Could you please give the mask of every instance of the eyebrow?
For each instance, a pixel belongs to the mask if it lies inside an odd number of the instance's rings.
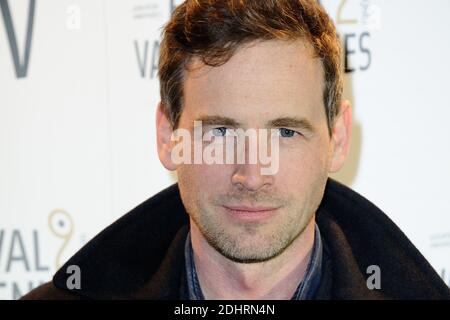
[[[314,127],[311,122],[307,119],[306,118],[288,117],[281,117],[276,119],[272,120],[267,123],[267,127],[283,127],[298,128],[309,131],[309,132],[313,133],[315,132]]]
[[[271,120],[266,123],[266,127],[273,128],[287,127],[292,128],[297,128],[309,131],[309,132],[314,133],[315,131],[314,127],[308,119],[295,117],[285,116],[286,117],[281,117]],[[240,123],[234,119],[228,117],[215,115],[202,115],[197,118],[196,121],[202,121],[202,125],[222,125],[232,127],[242,127],[241,123]]]
[[[233,119],[228,117],[213,115],[203,115],[199,117],[194,121],[201,121],[203,126],[204,125],[223,125],[233,127],[240,127],[241,125],[240,123]]]

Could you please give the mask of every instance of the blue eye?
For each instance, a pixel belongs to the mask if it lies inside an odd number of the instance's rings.
[[[280,131],[280,135],[283,137],[293,137],[295,135],[296,131],[289,129],[285,128],[281,128],[279,129]]]
[[[227,128],[225,127],[217,127],[219,128],[214,128],[213,131],[213,136],[219,136],[217,137],[224,136],[226,135],[226,132]]]

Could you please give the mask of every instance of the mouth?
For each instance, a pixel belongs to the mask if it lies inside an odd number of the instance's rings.
[[[256,207],[248,206],[222,206],[225,210],[232,218],[240,220],[250,221],[254,221],[263,220],[271,217],[275,215],[280,208],[281,207],[277,207],[255,206]]]

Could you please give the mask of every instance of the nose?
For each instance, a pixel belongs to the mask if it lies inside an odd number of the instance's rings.
[[[261,139],[267,139],[264,135],[260,136],[256,133],[255,135],[249,135],[248,140],[243,137],[239,137],[241,142],[245,142],[240,146],[245,148],[239,148],[236,145],[236,154],[240,154],[241,161],[243,155],[243,160],[234,165],[234,169],[231,180],[232,184],[240,188],[244,188],[250,191],[256,191],[264,187],[271,186],[274,182],[274,174],[262,174],[263,165],[260,161],[260,148],[264,145],[260,145]],[[262,151],[263,153],[268,151],[263,148]]]
[[[274,176],[272,175],[261,175],[261,165],[259,162],[255,164],[237,164],[232,176],[232,184],[240,188],[244,188],[250,191],[257,191],[263,187],[267,187],[273,184]]]

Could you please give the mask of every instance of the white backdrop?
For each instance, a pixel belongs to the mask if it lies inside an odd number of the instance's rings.
[[[165,170],[158,161],[155,144],[154,116],[159,94],[156,72],[161,27],[168,20],[171,9],[181,1],[158,0],[0,0],[2,14],[0,18],[0,299],[16,299],[40,283],[48,281],[59,266],[97,233],[139,203],[176,181],[176,177]],[[450,284],[450,202],[448,182],[450,178],[450,103],[448,98],[450,66],[450,0],[421,1],[391,0],[321,0],[337,25],[346,50],[347,66],[345,96],[353,102],[355,123],[350,157],[344,169],[335,177],[369,198],[393,219],[427,258],[446,282]]]

